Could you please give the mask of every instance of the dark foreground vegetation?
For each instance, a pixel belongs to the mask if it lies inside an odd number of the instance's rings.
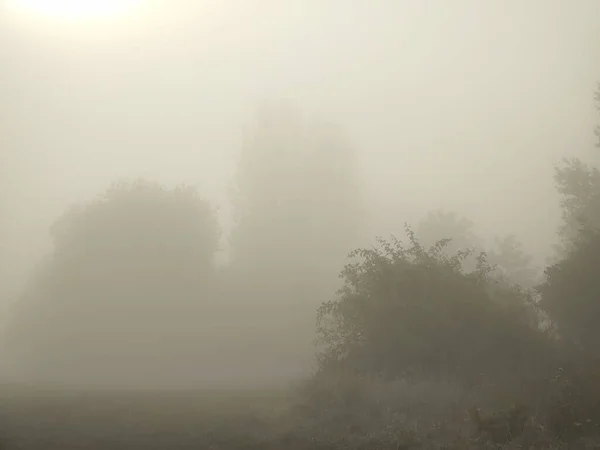
[[[220,269],[213,262],[221,230],[211,208],[192,188],[167,189],[149,182],[118,184],[92,203],[69,211],[53,228],[54,250],[39,266],[13,312],[5,338],[4,363],[30,383],[72,380],[125,380],[138,390],[46,389],[2,386],[0,404],[2,434],[5,448],[36,449],[396,449],[599,449],[600,443],[600,171],[577,160],[565,161],[556,168],[556,185],[562,197],[563,223],[554,261],[538,274],[514,235],[500,238],[488,249],[472,232],[472,223],[448,212],[431,213],[416,230],[406,225],[403,239],[379,239],[374,246],[360,248],[363,212],[346,141],[325,126],[307,126],[294,117],[277,114],[267,118],[240,162],[235,203],[238,223],[231,237],[232,261]],[[291,389],[244,392],[220,391],[174,390],[150,389],[152,379],[173,371],[199,377],[219,359],[232,360],[249,375],[260,365],[262,352],[274,354],[280,335],[256,342],[240,323],[266,325],[283,320],[274,304],[288,305],[293,314],[316,308],[317,367],[312,377]],[[202,334],[218,320],[239,325],[231,331],[246,346],[234,357],[214,335]],[[280,366],[290,363],[291,345],[276,353]],[[304,337],[288,330],[289,341]],[[342,266],[340,283],[332,277]],[[347,249],[359,247],[345,260]]]
[[[359,449],[363,450],[392,449],[597,449],[599,440],[592,436],[577,436],[579,424],[569,428],[576,434],[561,438],[556,437],[568,422],[553,423],[548,415],[552,410],[525,409],[508,401],[492,390],[466,390],[447,382],[376,381],[347,376],[312,381],[298,390],[206,391],[107,391],[99,392],[12,388],[4,391],[0,411],[3,427],[3,449],[90,449],[132,450],[141,449],[216,449],[230,450],[271,449]]]

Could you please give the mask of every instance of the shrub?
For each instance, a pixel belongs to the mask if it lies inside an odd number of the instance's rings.
[[[390,378],[407,377],[453,380],[469,385],[477,384],[486,379],[502,379],[527,370],[538,369],[537,363],[550,357],[551,347],[545,334],[539,330],[529,294],[525,291],[495,282],[489,275],[492,269],[481,253],[475,272],[466,273],[460,263],[470,253],[462,251],[447,257],[442,250],[448,241],[441,241],[427,250],[416,239],[408,226],[409,247],[394,239],[390,242],[380,239],[378,248],[355,250],[351,255],[352,260],[340,273],[344,283],[336,298],[324,303],[318,311],[317,331],[321,348],[319,357],[320,369],[325,371],[343,368],[362,374],[375,374]]]

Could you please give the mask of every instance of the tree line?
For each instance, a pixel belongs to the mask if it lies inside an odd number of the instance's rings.
[[[299,304],[316,313],[317,361],[320,372],[340,370],[389,378],[412,377],[452,380],[469,387],[495,382],[521,387],[521,394],[544,396],[558,373],[582,380],[595,372],[600,313],[600,170],[577,159],[563,160],[554,171],[563,215],[555,261],[539,273],[514,234],[498,238],[490,249],[475,235],[473,222],[449,211],[433,211],[414,227],[406,225],[404,238],[378,239],[372,247],[360,248],[367,236],[366,199],[361,187],[357,155],[341,130],[330,124],[309,120],[288,107],[266,110],[240,153],[232,195],[236,223],[229,240],[230,262],[220,269],[213,263],[222,236],[215,208],[194,189],[184,186],[171,189],[149,181],[118,182],[91,202],[70,209],[52,225],[53,252],[38,265],[11,316],[5,344],[9,354],[29,373],[58,373],[70,366],[95,367],[125,362],[134,355],[144,361],[201,361],[208,355],[202,331],[217,322],[250,324],[260,316],[264,323],[281,320],[282,304],[295,314]],[[600,418],[600,403],[580,402],[567,414]],[[259,354],[261,342],[248,343],[248,352]],[[581,390],[578,398],[592,398]],[[567,392],[564,383],[557,392]]]

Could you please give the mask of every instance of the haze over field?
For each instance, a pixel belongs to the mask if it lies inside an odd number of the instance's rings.
[[[0,10],[0,311],[15,303],[34,267],[53,249],[49,228],[71,205],[91,202],[114,182],[142,178],[171,187],[190,183],[217,208],[222,229],[220,259],[227,268],[237,196],[250,195],[236,174],[248,167],[248,179],[261,179],[251,164],[243,166],[245,148],[262,147],[252,139],[279,142],[279,127],[289,119],[292,153],[305,147],[325,152],[318,141],[305,145],[314,126],[329,141],[356,151],[356,183],[340,184],[339,198],[356,187],[356,202],[347,201],[341,228],[315,228],[314,236],[328,234],[333,256],[374,240],[375,235],[403,234],[404,221],[416,225],[429,211],[441,209],[469,218],[485,243],[514,232],[540,269],[552,255],[561,211],[552,176],[554,165],[566,156],[593,159],[595,112],[592,94],[600,77],[600,4],[597,0],[557,1],[396,0],[358,1],[159,0],[142,2],[123,15],[93,20],[54,17],[3,4]],[[304,372],[311,368],[315,308],[335,287],[335,273],[343,265],[333,257],[324,264],[327,279],[314,298],[304,291],[278,303],[282,290],[227,292],[229,301],[210,303],[224,327],[206,338],[228,355],[247,356],[239,365],[207,347],[202,355],[214,366],[207,379],[271,378]],[[234,269],[258,284],[258,277],[248,275],[265,248],[248,244],[262,240],[249,232],[243,239],[247,264]],[[304,178],[298,171],[298,185],[324,195],[332,189],[329,179]],[[269,105],[288,105],[290,118],[267,120]],[[263,269],[286,266],[306,244],[286,249],[289,260],[265,263]],[[256,201],[271,189],[248,182]],[[251,339],[270,349],[262,356],[252,353]],[[259,314],[252,304],[278,305]],[[308,263],[292,269],[309,271],[316,264]],[[270,164],[268,153],[257,166]]]

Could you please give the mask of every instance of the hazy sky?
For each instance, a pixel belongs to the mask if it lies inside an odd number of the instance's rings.
[[[0,9],[0,220],[5,268],[17,279],[47,246],[47,226],[72,202],[89,199],[119,177],[147,177],[170,183],[186,182],[199,185],[214,201],[223,202],[241,140],[261,102],[278,98],[292,101],[306,112],[344,125],[360,152],[373,207],[375,233],[388,233],[432,208],[443,207],[466,213],[486,234],[517,231],[531,251],[541,254],[553,237],[558,212],[552,182],[552,165],[564,155],[584,155],[593,149],[593,127],[596,122],[592,94],[600,75],[600,2],[596,0],[363,0],[351,1],[331,0],[148,0],[141,8],[120,19],[78,23],[29,15],[6,6]]]

